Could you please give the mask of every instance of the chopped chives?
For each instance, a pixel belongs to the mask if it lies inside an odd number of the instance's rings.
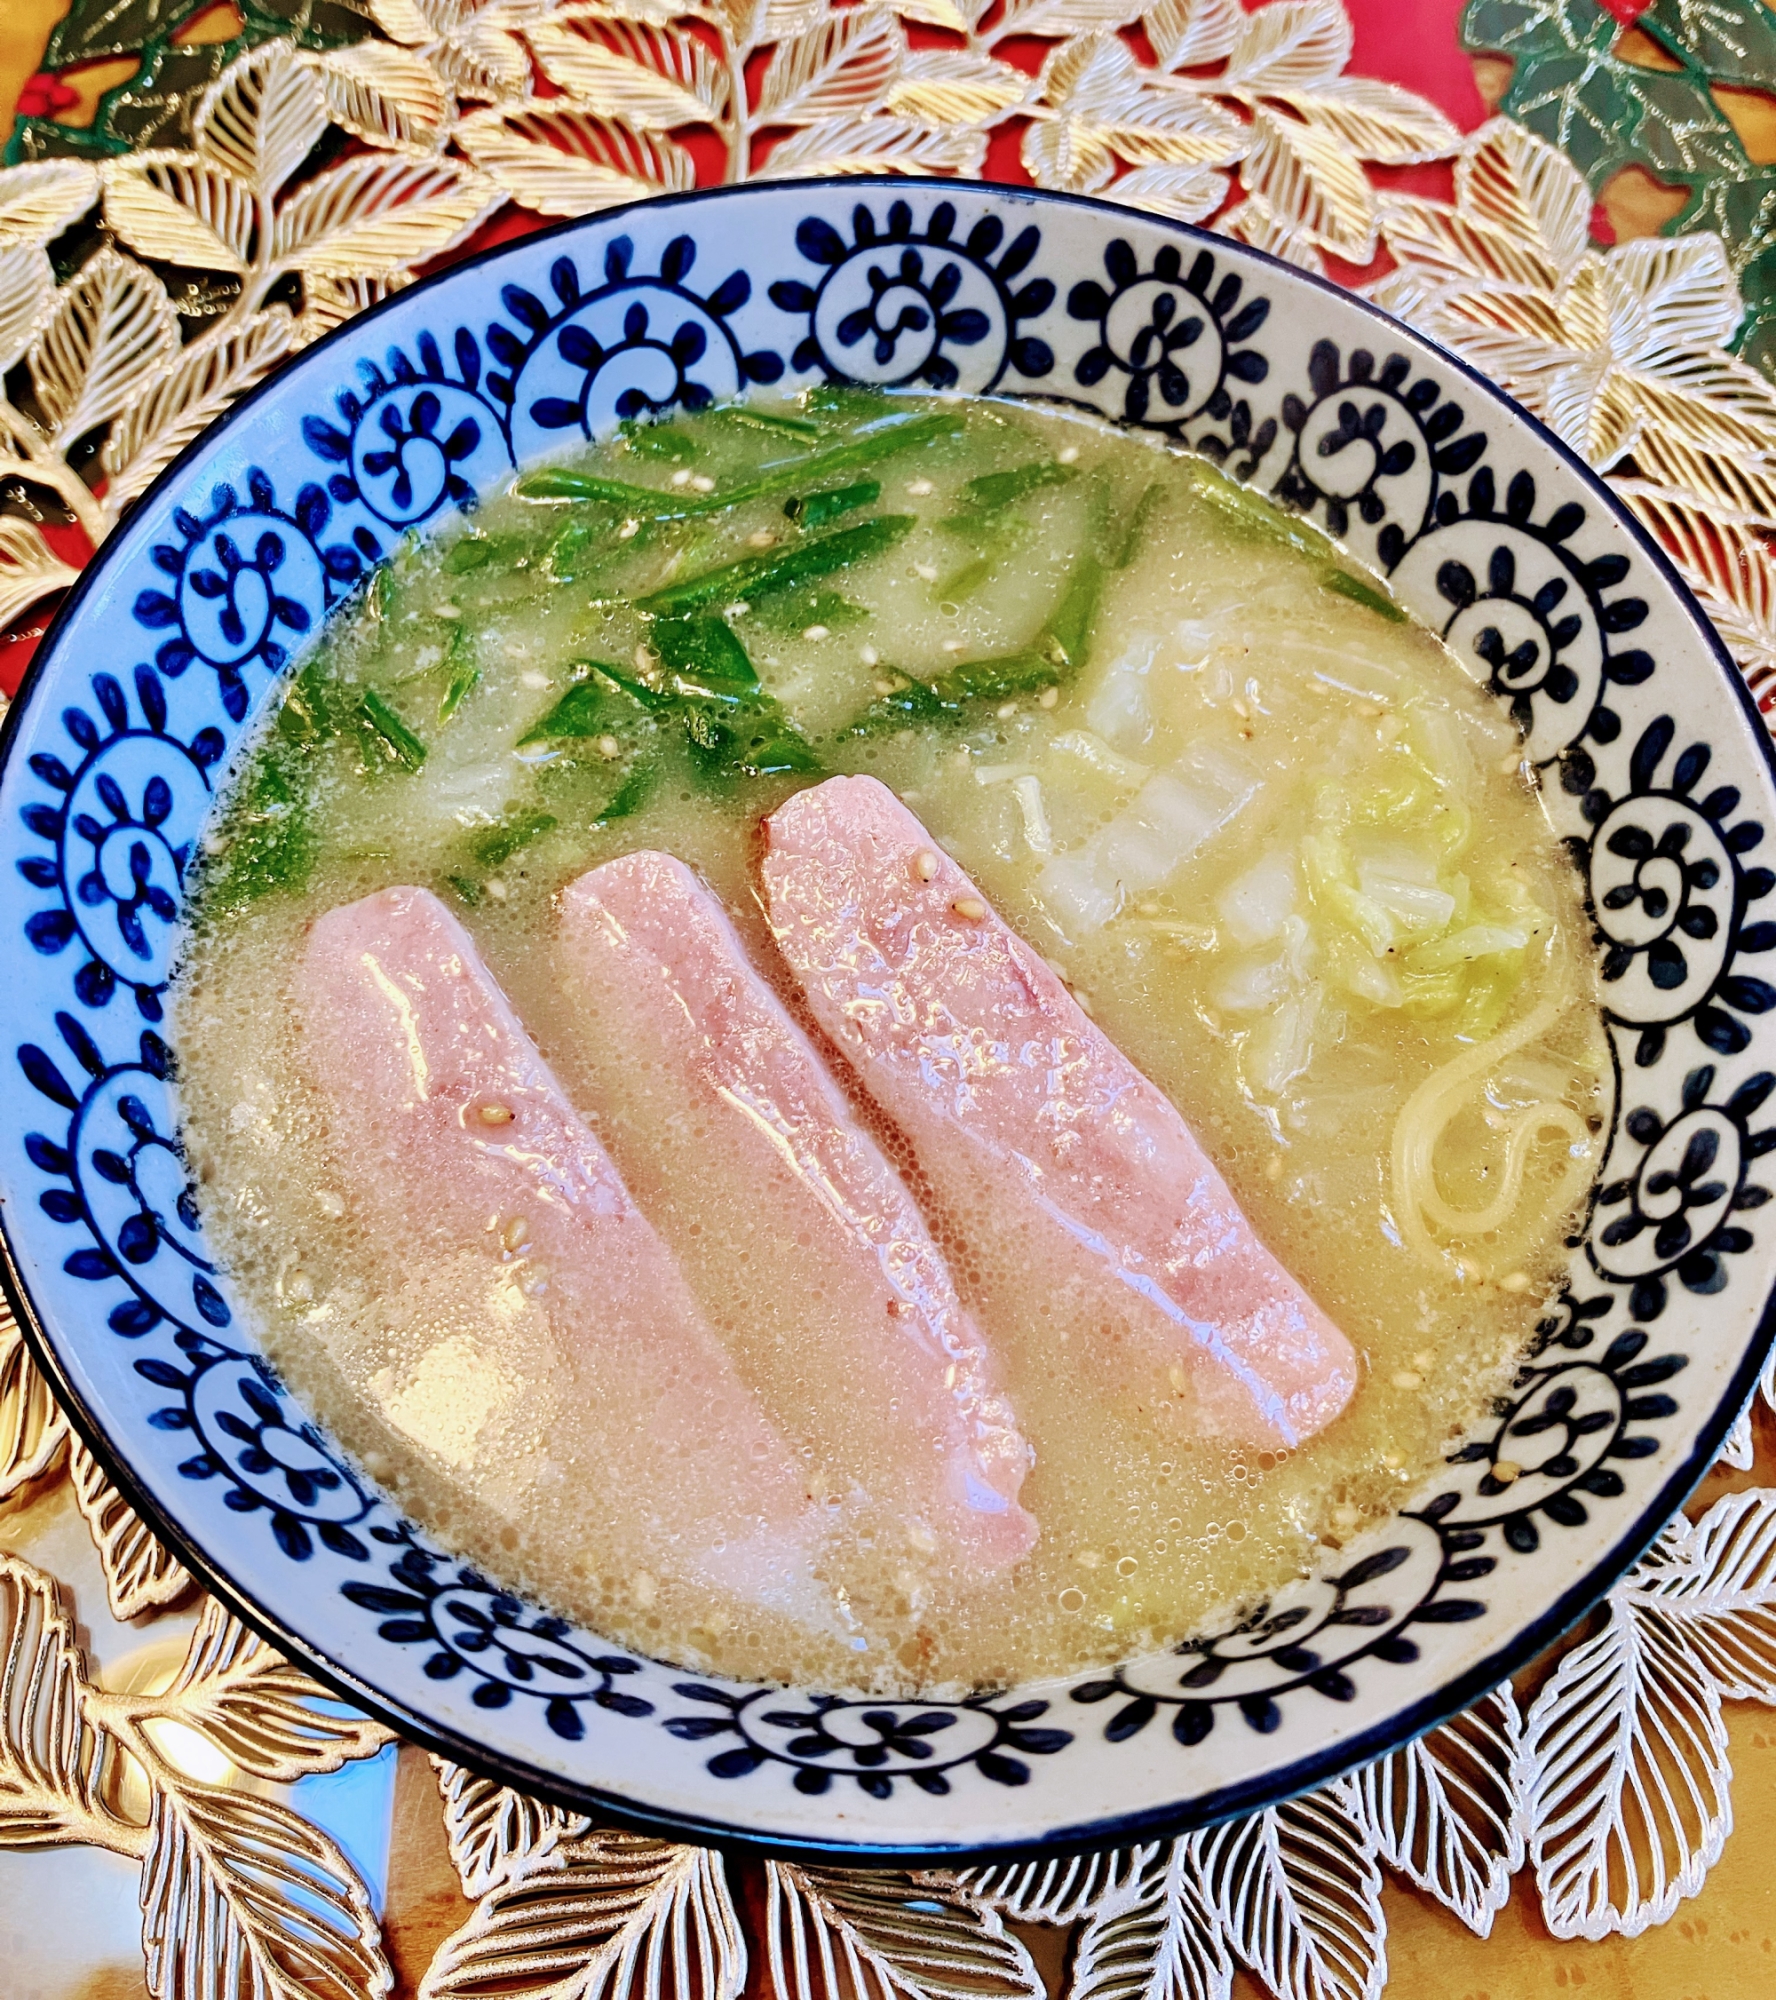
[[[471,839],[470,848],[473,858],[483,867],[498,868],[523,848],[554,828],[557,823],[555,816],[539,809],[517,813],[506,820],[484,829]]]
[[[881,497],[881,481],[872,479],[835,489],[829,489],[805,495],[795,495],[785,502],[783,512],[805,530],[819,529],[845,513],[873,504]]]
[[[915,516],[883,516],[794,545],[783,551],[742,558],[637,599],[637,609],[654,616],[671,616],[791,588],[880,555],[900,541],[915,526]]]
[[[464,664],[455,668],[440,700],[438,720],[446,723],[481,680],[481,671],[478,667]]]
[[[380,748],[385,761],[398,764],[412,774],[420,769],[428,754],[426,745],[374,689],[366,689],[361,696],[358,713],[367,734]]]
[[[1360,605],[1392,623],[1404,622],[1407,614],[1399,605],[1359,577],[1341,569],[1332,569],[1321,579],[1323,587]]]

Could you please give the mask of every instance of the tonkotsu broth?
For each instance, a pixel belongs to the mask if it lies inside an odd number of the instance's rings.
[[[496,497],[435,543],[411,543],[333,625],[218,816],[176,1003],[184,1128],[210,1236],[292,1389],[430,1531],[551,1606],[650,1653],[738,1675],[890,1689],[1001,1684],[1141,1651],[1278,1587],[1395,1505],[1510,1377],[1547,1295],[1588,1173],[1606,1063],[1577,889],[1505,718],[1445,649],[1336,548],[1192,460],[1080,417],[984,401],[884,400],[831,391],[634,431],[573,462],[603,498]],[[794,1007],[753,891],[759,819],[796,788],[839,771],[869,771],[892,787],[1191,1123],[1259,1231],[1357,1345],[1365,1376],[1344,1417],[1292,1454],[1249,1453],[1193,1437],[1188,1400],[1135,1408],[1091,1387],[1093,1334],[996,1246],[993,1214],[928,1210],[1036,1454],[1021,1497],[1042,1528],[1033,1556],[985,1583],[837,1522],[818,1571],[844,1610],[817,1632],[602,1559],[599,1413],[558,1390],[549,1342],[597,1335],[549,1325],[546,1298],[500,1313],[475,1302],[496,1295],[358,1234],[291,1026],[288,978],[313,918],[385,885],[424,884],[448,900],[760,1391],[841,1312],[750,1186],[710,1186],[675,1084],[594,1045],[557,980],[554,897],[591,865],[648,846],[699,869]],[[913,520],[889,550],[784,593],[714,603],[780,708],[753,712],[763,761],[818,766],[757,777],[711,771],[733,748],[687,749],[680,711],[656,716],[584,663],[608,662],[646,696],[666,684],[637,595],[889,515]],[[769,467],[852,443],[882,461],[798,486],[784,473],[732,511],[661,522],[601,479],[710,507]],[[784,502],[873,479],[882,491],[831,513]],[[805,1455],[814,1492],[842,1483],[844,1440]],[[1520,1186],[1505,1163],[1519,1126],[1529,1134]],[[1088,632],[1082,562],[1103,571]],[[503,1254],[492,1235],[459,1268]]]

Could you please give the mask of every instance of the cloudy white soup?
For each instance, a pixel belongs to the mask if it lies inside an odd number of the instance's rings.
[[[184,1125],[207,1229],[277,1368],[347,1449],[438,1539],[554,1609],[655,1656],[737,1675],[906,1691],[997,1685],[1127,1655],[1200,1630],[1307,1572],[1398,1504],[1512,1375],[1551,1289],[1592,1170],[1606,1062],[1581,903],[1507,716],[1373,574],[1203,460],[1075,416],[1001,403],[820,391],[626,428],[403,547],[334,618],[245,755],[209,829],[176,1009]]]

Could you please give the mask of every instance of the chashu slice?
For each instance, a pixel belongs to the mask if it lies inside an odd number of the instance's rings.
[[[1088,1366],[1118,1368],[1129,1394],[1151,1402],[1184,1392],[1203,1432],[1263,1447],[1292,1446],[1327,1425],[1347,1404],[1359,1372],[1351,1344],[1261,1241],[1175,1107],[1088,1018],[1043,961],[995,915],[970,881],[886,787],[870,777],[838,777],[794,796],[767,820],[763,883],[771,928],[821,1027],[853,1063],[866,1089],[906,1138],[940,1201],[954,1214],[979,1218],[1052,1277],[1054,1296],[1085,1301],[1097,1324],[1115,1326],[1118,1360],[1099,1346]]]
[[[707,1273],[703,1293],[748,1380],[800,1444],[833,1498],[850,1492],[907,1537],[910,1552],[962,1580],[1013,1563],[1033,1546],[1038,1528],[1016,1499],[1031,1457],[945,1262],[899,1175],[853,1112],[819,1052],[753,964],[722,904],[679,859],[639,851],[589,871],[562,894],[561,941],[564,990],[584,1034],[610,1141],[693,1282]]]
[[[449,1274],[453,1349],[478,1342],[524,1384],[520,1404],[561,1407],[568,1396],[599,1413],[600,1463],[565,1469],[594,1504],[595,1558],[801,1616],[818,1596],[808,1578],[816,1513],[790,1446],[742,1380],[649,1220],[636,1207],[603,1145],[568,1101],[460,923],[428,890],[398,886],[329,912],[313,925],[295,978],[295,1001],[307,1068],[322,1097],[350,1214],[363,1219],[386,1275],[387,1311],[408,1343],[443,1323],[441,1296],[426,1272]],[[481,1412],[454,1412],[471,1430]],[[459,1396],[475,1394],[459,1367]]]

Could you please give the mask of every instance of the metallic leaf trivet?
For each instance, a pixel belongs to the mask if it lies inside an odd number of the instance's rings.
[[[1199,219],[1239,191],[1218,225],[1304,263],[1393,253],[1376,295],[1503,381],[1609,478],[1683,567],[1758,692],[1776,686],[1776,393],[1727,353],[1743,304],[1718,238],[1593,247],[1589,189],[1560,153],[1502,120],[1460,144],[1452,205],[1375,193],[1363,165],[1457,151],[1454,129],[1407,93],[1344,74],[1351,30],[1333,0],[1274,0],[1248,17],[1234,0],[1012,0],[997,12],[958,0],[833,9],[824,0],[630,1],[552,8],[535,0],[374,0],[385,42],[303,53],[275,40],[229,64],[189,109],[190,147],[0,170],[0,451],[0,621],[72,579],[36,522],[75,521],[96,544],[169,457],[283,355],[393,289],[512,198],[547,214],[572,214],[693,180],[678,133],[700,125],[721,139],[729,175],[979,168],[989,127],[1016,119],[1033,178]],[[1073,2000],[1224,2000],[1242,1966],[1282,2000],[1355,2000],[1385,1985],[1384,1874],[1409,1882],[1484,1937],[1524,1868],[1556,1937],[1639,1933],[1697,1892],[1731,1827],[1723,1701],[1776,1702],[1776,1491],[1753,1488],[1673,1526],[1539,1687],[1501,1688],[1422,1741],[1309,1797],[1185,1839],[1089,1857],[941,1874],[852,1874],[769,1863],[749,1898],[714,1851],[617,1834],[440,1763],[445,1837],[472,1915],[439,1949],[420,1989],[431,2000],[736,2000],[752,1966],[782,2000],[1037,2000],[1042,1982],[1017,1926],[1068,1927]],[[209,1601],[164,1692],[116,1694],[92,1682],[57,1581],[14,1555],[0,1558],[0,1845],[96,1845],[140,1863],[143,1952],[154,2000],[382,1996],[393,1983],[367,1894],[337,1848],[277,1796],[292,1780],[380,1750],[386,1733],[352,1716]],[[94,1539],[115,1617],[150,1616],[191,1589],[66,1426],[9,1320],[0,1319],[0,1505],[29,1503],[65,1468]],[[167,1751],[169,1724],[192,1730],[231,1773],[226,1785],[195,1780]],[[1056,45],[1035,79],[993,53],[1014,32]],[[1110,31],[1138,17],[1156,62],[1134,56]],[[950,31],[948,47],[910,50],[906,20]],[[1749,1412],[1722,1456],[1752,1465]],[[748,59],[769,53],[754,103],[739,81]],[[560,95],[536,94],[532,60]],[[1776,1362],[1758,1392],[1776,1405]]]

